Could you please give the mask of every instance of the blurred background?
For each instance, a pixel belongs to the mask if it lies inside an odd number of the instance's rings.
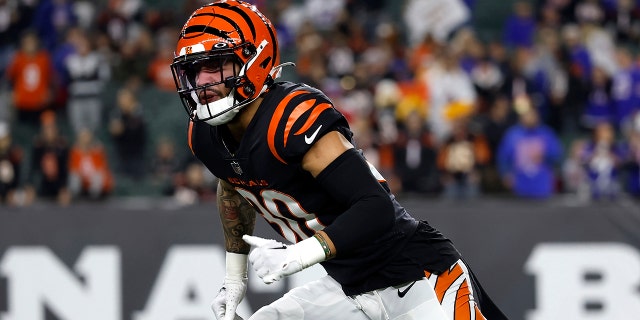
[[[323,90],[350,122],[358,147],[389,181],[394,192],[416,216],[429,220],[457,243],[489,291],[512,319],[636,319],[640,304],[640,40],[640,0],[252,0],[276,25],[283,59],[297,64],[284,69],[283,79],[304,82]],[[186,142],[187,117],[176,93],[170,66],[178,33],[189,14],[208,1],[130,0],[0,0],[0,319],[213,319],[207,307],[221,280],[224,253],[215,208],[216,179],[191,155]],[[303,275],[272,288],[252,282],[243,315],[276,298],[290,286],[310,279]],[[258,232],[274,234],[262,224]]]

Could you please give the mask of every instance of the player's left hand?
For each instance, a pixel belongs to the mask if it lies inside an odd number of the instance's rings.
[[[262,238],[254,236],[244,235],[242,239],[253,247],[249,257],[249,261],[258,275],[265,283],[269,284],[279,280],[286,276],[290,275],[321,261],[325,260],[325,254],[317,240],[314,238],[310,238],[293,245],[286,245],[275,240]]]

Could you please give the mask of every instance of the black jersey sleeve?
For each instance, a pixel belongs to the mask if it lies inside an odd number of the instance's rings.
[[[340,203],[344,203],[349,207],[335,221],[324,229],[334,244],[339,255],[347,254],[360,247],[375,242],[393,228],[395,221],[395,209],[392,201],[388,194],[374,176],[365,160],[359,152],[352,148],[346,151],[325,168],[315,179]]]
[[[330,131],[339,131],[350,141],[352,135],[345,117],[337,110],[329,99],[318,90],[307,86],[301,86],[285,94],[282,98],[272,103],[277,103],[267,131],[267,140],[271,152],[280,162],[287,163],[300,161],[304,155],[318,139]]]

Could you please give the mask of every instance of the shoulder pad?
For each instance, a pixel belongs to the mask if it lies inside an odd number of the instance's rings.
[[[320,137],[331,131],[338,130],[342,132],[349,127],[346,120],[340,112],[336,110],[330,100],[318,90],[307,86],[303,86],[287,93],[274,109],[267,132],[267,140],[270,151],[277,159],[285,164],[294,159],[299,160]]]

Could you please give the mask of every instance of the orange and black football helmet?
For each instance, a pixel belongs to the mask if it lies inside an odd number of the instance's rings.
[[[227,123],[236,115],[239,110],[259,97],[273,82],[280,75],[279,55],[276,31],[270,21],[251,4],[235,0],[222,0],[204,6],[193,12],[181,30],[174,54],[174,60],[171,66],[178,93],[187,112],[193,121],[204,121],[212,125]],[[234,74],[221,74],[222,81],[197,87],[195,79],[198,70],[203,64],[221,66],[230,61],[235,63]],[[205,104],[200,103],[196,92],[222,83],[232,91],[227,97]]]

